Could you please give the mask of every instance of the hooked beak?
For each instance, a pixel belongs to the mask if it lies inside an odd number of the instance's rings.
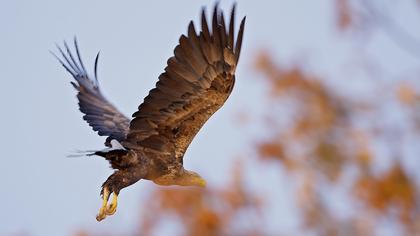
[[[198,182],[198,186],[200,187],[204,187],[202,188],[206,187],[206,183],[207,184],[205,180],[201,178],[200,178]]]

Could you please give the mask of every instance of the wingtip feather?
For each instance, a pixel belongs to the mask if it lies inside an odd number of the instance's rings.
[[[78,73],[76,74],[81,74],[82,72],[81,68],[79,66],[73,56],[66,41],[64,41],[64,46],[74,66],[77,70]]]
[[[98,83],[97,69],[98,63],[100,52],[99,50],[95,58],[94,68],[94,72],[95,80],[97,84],[97,86],[99,86]]]
[[[82,73],[85,75],[87,75],[87,72],[84,65],[82,60],[81,57],[77,41],[77,37],[75,35],[74,37],[74,44],[77,56],[82,70]]]
[[[237,41],[235,47],[236,63],[238,63],[240,55],[242,42],[243,38],[244,28],[246,20],[246,15],[242,20],[240,26],[237,38]]]

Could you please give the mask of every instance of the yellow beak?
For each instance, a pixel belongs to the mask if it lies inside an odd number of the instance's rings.
[[[206,181],[202,178],[201,177],[198,181],[198,186],[201,187],[206,187]]]

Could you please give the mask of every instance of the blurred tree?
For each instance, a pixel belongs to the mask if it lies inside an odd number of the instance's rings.
[[[262,52],[257,60],[256,65],[257,70],[262,72],[271,95],[267,102],[273,107],[279,106],[279,109],[270,109],[265,115],[267,120],[278,121],[269,123],[268,131],[272,133],[272,138],[261,142],[258,147],[258,156],[264,160],[271,159],[280,162],[294,176],[302,176],[297,192],[297,205],[302,213],[302,226],[310,232],[314,232],[318,235],[376,235],[383,225],[395,229],[395,233],[409,235],[420,235],[420,212],[419,177],[407,165],[412,156],[418,156],[419,150],[406,145],[419,138],[419,92],[414,88],[416,84],[400,79],[390,87],[384,80],[372,77],[366,78],[366,84],[376,83],[372,91],[382,95],[396,93],[393,97],[379,96],[367,99],[362,96],[346,96],[333,87],[329,86],[325,79],[307,73],[303,65],[297,64],[289,66],[276,65],[269,53]],[[419,57],[420,42],[392,19],[392,13],[381,11],[375,1],[360,1],[336,0],[337,30],[342,31],[364,32],[368,27],[381,27],[389,37],[400,47]],[[347,214],[342,214],[332,201],[345,202]],[[401,117],[389,122],[382,122],[384,114],[391,117],[397,112]],[[377,167],[381,163],[391,163],[384,168]],[[370,57],[365,63],[375,63]],[[352,79],[343,74],[340,79]],[[344,192],[338,199],[332,197]],[[284,110],[288,112],[286,122]],[[283,113],[276,113],[272,111],[279,110]],[[355,54],[356,60],[361,54]],[[375,71],[376,76],[382,71]],[[381,91],[374,91],[380,87]],[[393,107],[384,109],[385,106]]]
[[[370,151],[375,148],[371,139],[378,139],[394,135],[394,129],[388,127],[377,127],[376,121],[361,127],[357,124],[366,117],[374,116],[379,108],[375,106],[375,101],[363,101],[359,103],[349,100],[337,94],[319,79],[306,74],[297,66],[288,69],[276,66],[265,53],[258,58],[257,69],[262,71],[270,84],[271,94],[276,95],[268,100],[272,107],[281,104],[284,99],[291,100],[294,105],[292,114],[286,122],[275,126],[271,122],[269,128],[273,133],[272,138],[260,143],[258,147],[258,155],[262,160],[273,159],[284,165],[291,173],[303,177],[296,193],[299,197],[297,203],[303,214],[303,227],[320,235],[372,235],[375,228],[385,221],[391,221],[395,227],[401,227],[407,235],[419,234],[420,200],[418,185],[412,173],[405,169],[401,163],[403,152],[395,152],[398,136],[383,140],[383,150],[398,156],[393,157],[394,162],[385,170],[377,170],[374,165],[388,157]],[[330,202],[331,196],[339,191],[349,193],[339,201],[345,201],[351,215],[343,218]],[[418,95],[410,89],[403,87],[398,90],[400,99],[406,104],[414,104]],[[270,111],[266,115],[272,120],[281,115]],[[374,132],[377,128],[381,128],[381,132]],[[418,132],[418,130],[405,131],[400,132]]]

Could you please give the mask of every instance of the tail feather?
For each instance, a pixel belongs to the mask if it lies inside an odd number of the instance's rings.
[[[127,155],[130,152],[120,144],[117,140],[114,139],[110,141],[111,147],[100,150],[75,150],[74,153],[66,156],[72,158],[78,157],[89,156],[94,156],[94,155],[103,157],[104,158],[110,163],[112,168],[115,169],[121,169],[125,168],[133,163],[133,156]]]
[[[76,157],[91,156],[95,155],[104,157],[106,158],[111,155],[124,155],[129,151],[123,147],[117,140],[114,139],[110,141],[111,147],[100,150],[75,150],[74,153],[67,155],[67,157]]]
[[[81,157],[88,156],[92,156],[96,154],[94,153],[98,151],[96,150],[74,150],[76,151],[72,151],[74,152],[65,156],[69,158]]]

